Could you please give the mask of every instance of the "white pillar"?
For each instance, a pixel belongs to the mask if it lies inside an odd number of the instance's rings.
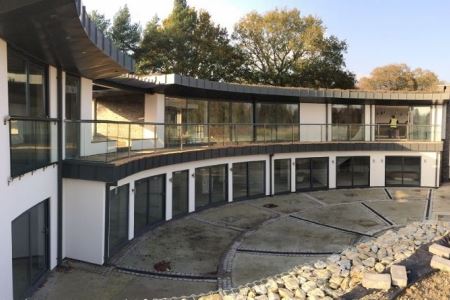
[[[166,221],[168,221],[172,219],[172,215],[173,187],[172,188],[173,173],[171,172],[166,174]]]
[[[165,98],[164,94],[145,94],[145,102],[144,117],[144,121],[148,123],[165,123]],[[154,139],[156,132],[157,144],[158,148],[164,148],[164,134],[165,130],[163,125],[146,125],[144,129],[144,139]],[[154,145],[152,140],[153,147]]]
[[[364,105],[364,129],[365,141],[370,141],[371,135],[371,105]]]
[[[232,163],[228,163],[227,165],[228,187],[228,202],[233,202],[233,178]]]
[[[133,181],[129,183],[129,211],[128,209],[129,215],[129,219],[128,217],[129,223],[128,229],[129,227],[128,239],[131,240],[133,239],[135,234],[134,231],[134,210],[135,204],[134,206],[135,200],[135,182]]]
[[[296,192],[296,169],[295,158],[291,158],[291,168],[290,166],[291,174],[291,192]]]
[[[336,156],[334,155],[330,155],[329,158],[329,188],[331,189],[336,188]]]
[[[381,154],[376,154],[376,153],[371,155],[370,160],[370,186],[373,187],[381,187],[385,186],[385,155]]]
[[[189,213],[191,213],[195,211],[195,168],[191,168],[190,170],[189,168],[188,187],[189,194],[188,197],[188,209]]]

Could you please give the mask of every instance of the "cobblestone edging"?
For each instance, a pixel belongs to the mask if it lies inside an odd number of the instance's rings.
[[[371,271],[381,273],[391,266],[411,256],[420,246],[440,239],[450,233],[450,223],[433,221],[412,223],[395,231],[391,229],[376,238],[369,238],[365,241],[346,249],[340,254],[333,254],[324,261],[318,261],[314,263],[295,267],[287,272],[270,277],[235,288],[211,292],[200,295],[194,295],[164,299],[179,300],[183,299],[214,300],[269,300],[292,299],[331,299],[340,297],[361,283],[363,272]]]

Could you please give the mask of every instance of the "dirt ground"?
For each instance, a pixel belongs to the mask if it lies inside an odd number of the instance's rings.
[[[450,273],[446,272],[437,272],[431,276],[415,284],[409,288],[399,297],[396,299],[403,300],[450,300]]]

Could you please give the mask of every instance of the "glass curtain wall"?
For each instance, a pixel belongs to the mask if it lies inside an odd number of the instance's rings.
[[[257,125],[256,132],[256,137],[257,141],[262,141],[266,142],[275,141],[293,141],[299,139],[299,104],[265,103],[256,103],[256,121]]]
[[[232,129],[232,137],[234,142],[251,142],[254,140],[253,111],[253,103],[237,102],[232,102],[231,107],[231,121],[234,127]]]
[[[431,140],[432,136],[431,117],[431,106],[424,106],[422,107],[411,107],[410,112],[410,117],[412,125],[410,128],[410,139],[415,140]]]
[[[32,208],[17,218],[12,223],[12,261],[13,291],[14,299],[24,299],[32,286],[49,270],[49,238],[48,234],[49,230],[48,213],[48,199]]]
[[[188,213],[188,201],[189,201],[188,197],[189,193],[189,170],[181,171],[172,173],[172,216],[175,217],[181,216]]]
[[[265,195],[265,161],[257,161],[255,162],[234,163],[232,168],[233,176],[233,200],[241,200]]]
[[[305,190],[324,189],[328,188],[328,167],[329,161],[327,157],[322,158],[300,158],[296,159],[296,190],[299,191]]]
[[[365,136],[364,115],[364,105],[333,104],[332,107],[332,139],[335,141],[348,141],[355,140],[359,141],[364,140]]]
[[[129,185],[127,184],[114,189],[109,192],[109,244],[108,256],[110,257],[118,251],[128,240],[128,223],[129,201]]]
[[[195,201],[196,205],[196,209],[208,206],[214,204],[227,202],[227,165],[219,165],[217,166],[198,168],[195,171],[195,192],[196,196]]]
[[[290,192],[291,190],[291,160],[289,159],[277,159],[279,160],[274,160],[274,190],[275,194],[286,193]]]
[[[392,156],[390,157],[386,157],[385,163],[385,186],[420,186],[421,170],[421,157],[406,157]]]
[[[338,188],[355,187],[366,187],[370,185],[370,157],[337,157],[336,162],[336,185]]]
[[[80,82],[80,78],[74,76],[66,75],[65,98],[65,120],[81,120],[80,109],[81,111],[80,94],[81,89]],[[66,150],[65,152],[66,158],[73,158],[79,156],[80,134],[80,128],[81,124],[73,123],[66,123],[65,134],[65,144]]]
[[[11,175],[14,177],[44,166],[48,165],[51,160],[50,129],[51,123],[44,120],[38,120],[47,118],[47,108],[48,104],[46,91],[47,83],[47,71],[46,66],[37,64],[33,62],[15,50],[8,48],[7,54],[8,68],[8,89],[9,115],[18,118],[22,117],[31,118],[30,120],[14,120],[10,122],[11,156]]]
[[[165,220],[165,175],[158,175],[136,181],[135,186],[134,216],[134,226],[135,234],[141,232],[146,228],[152,225],[157,224]]]

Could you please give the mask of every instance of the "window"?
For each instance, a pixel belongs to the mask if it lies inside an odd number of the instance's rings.
[[[217,166],[198,168],[195,171],[195,191],[196,199],[195,197],[196,208],[201,208],[213,204],[218,203],[222,203],[227,202],[227,165],[219,165]]]
[[[328,188],[328,167],[329,161],[327,157],[323,158],[300,158],[296,159],[296,190],[299,191],[306,190],[323,189]]]
[[[290,104],[276,103],[272,104],[268,103],[257,103],[256,105],[257,141],[287,141],[298,140],[299,136],[299,126],[295,126],[299,124],[299,104]]]
[[[68,75],[66,76],[65,95],[65,118],[68,120],[80,120],[80,112],[81,108],[80,99],[80,78]],[[66,158],[73,158],[79,156],[80,132],[80,128],[81,124],[73,122],[74,123],[66,123],[65,134]]]
[[[157,175],[137,181],[136,180],[135,187],[134,216],[134,226],[135,234],[141,232],[147,227],[161,222],[165,220],[165,175]]]
[[[274,193],[277,194],[283,193],[287,193],[291,191],[291,160],[289,159],[279,159],[274,161]]]
[[[109,196],[109,249],[108,253],[109,257],[117,252],[128,240],[128,222],[129,200],[129,184],[122,186],[118,187],[110,191]]]
[[[370,185],[370,157],[337,157],[336,162],[336,185],[338,188],[355,187],[366,187]]]
[[[240,200],[257,197],[265,195],[265,161],[258,161],[254,162],[234,163],[232,168],[233,176],[233,200]]]
[[[365,135],[364,116],[364,105],[359,105],[333,104],[332,107],[332,136],[333,140],[341,141],[356,140],[364,140]]]
[[[48,199],[32,208],[17,218],[12,223],[12,249],[13,287],[14,299],[23,299],[28,296],[27,293],[29,290],[41,277],[49,268],[49,253],[48,248],[49,239],[48,234],[49,230],[48,213]]]
[[[181,171],[172,173],[172,216],[174,217],[181,216],[188,213],[189,189],[189,170]]]
[[[29,117],[38,117],[42,118],[48,116],[47,107],[46,87],[47,81],[47,74],[46,67],[35,63],[11,48],[8,48],[7,54],[8,64],[8,87],[9,109],[9,114],[12,116]]]
[[[385,186],[420,186],[421,172],[421,157],[408,157],[392,156],[390,157],[386,157],[385,162]]]

